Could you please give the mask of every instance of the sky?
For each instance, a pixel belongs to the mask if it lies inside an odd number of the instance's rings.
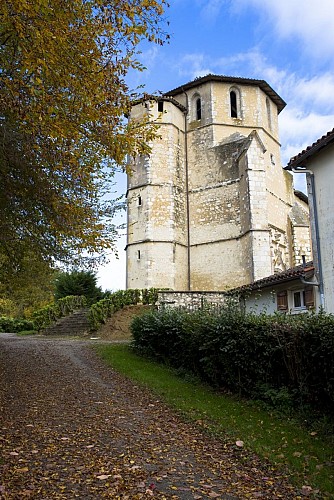
[[[282,166],[286,165],[291,157],[300,152],[334,127],[334,29],[333,0],[170,0],[170,8],[165,12],[166,29],[170,35],[170,43],[163,46],[144,43],[139,58],[146,68],[145,72],[128,74],[128,83],[132,89],[144,84],[146,93],[166,92],[207,73],[265,80],[286,102],[287,106],[279,115]],[[123,234],[117,243],[119,258],[112,257],[110,263],[98,271],[99,285],[104,289],[115,290],[125,288],[125,235]],[[295,176],[295,188],[306,192],[304,176],[299,174]],[[126,183],[124,176],[118,175],[116,179],[119,193],[125,193]]]

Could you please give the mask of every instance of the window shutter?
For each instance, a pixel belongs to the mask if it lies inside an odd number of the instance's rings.
[[[287,292],[286,290],[277,293],[277,309],[281,311],[287,311],[288,309],[288,301]]]
[[[314,297],[314,287],[307,287],[305,290],[305,305],[308,309],[313,308],[314,308],[315,304]]]

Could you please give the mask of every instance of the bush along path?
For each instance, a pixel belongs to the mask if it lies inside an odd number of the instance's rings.
[[[205,435],[194,425],[186,423],[152,395],[103,365],[94,352],[84,341],[40,339],[32,337],[17,337],[0,333],[0,446],[0,499],[94,499],[107,498],[137,499],[154,497],[161,499],[272,499],[297,499],[303,497],[282,474],[246,451],[237,443],[219,441]]]

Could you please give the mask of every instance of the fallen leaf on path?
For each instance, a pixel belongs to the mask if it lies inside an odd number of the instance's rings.
[[[21,472],[19,473],[23,472],[24,473],[29,471],[29,468],[27,467],[22,467],[24,468],[20,468],[16,469],[16,472]]]
[[[311,495],[312,491],[312,488],[310,486],[304,485],[302,488],[302,493],[304,496],[308,496]]]

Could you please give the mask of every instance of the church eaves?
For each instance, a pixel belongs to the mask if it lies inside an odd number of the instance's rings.
[[[265,93],[276,105],[279,113],[283,110],[286,105],[285,101],[278,95],[266,81],[262,80],[238,77],[233,77],[222,75],[209,74],[198,78],[181,86],[176,88],[169,91],[164,94],[166,96],[174,96],[183,92],[184,91],[205,83],[212,81],[226,83],[231,83],[243,85],[256,86],[260,87]]]

